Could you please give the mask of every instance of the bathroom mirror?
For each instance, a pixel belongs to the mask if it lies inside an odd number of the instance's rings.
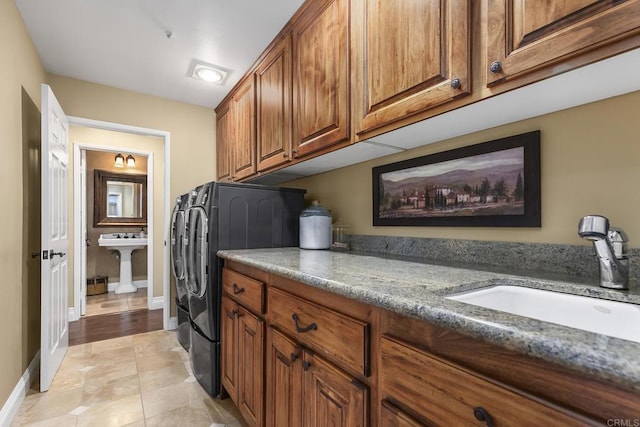
[[[95,170],[94,179],[94,226],[124,226],[128,225],[147,226],[147,176],[140,174],[123,174],[100,170]]]

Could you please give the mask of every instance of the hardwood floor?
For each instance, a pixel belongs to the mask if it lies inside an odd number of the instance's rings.
[[[82,317],[80,320],[69,323],[69,346],[103,340],[119,337],[143,333],[162,329],[163,325],[163,310],[151,310],[144,309],[117,313],[89,316]]]

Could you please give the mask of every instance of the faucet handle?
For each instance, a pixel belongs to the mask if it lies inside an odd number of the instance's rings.
[[[627,243],[629,240],[628,235],[621,228],[615,227],[611,227],[607,233],[607,237],[610,242],[613,249],[614,254],[618,259],[622,259],[627,258],[628,254],[628,247]]]

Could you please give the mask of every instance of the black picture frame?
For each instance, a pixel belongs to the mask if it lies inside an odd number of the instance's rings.
[[[372,168],[373,192],[373,226],[380,226],[528,227],[541,227],[540,130],[526,133],[376,167]],[[520,178],[516,177],[515,172],[520,173]],[[483,179],[488,181],[489,189]]]

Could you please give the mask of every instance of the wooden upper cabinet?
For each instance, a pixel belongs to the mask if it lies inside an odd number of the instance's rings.
[[[487,7],[487,22],[486,26],[487,42],[487,82],[489,86],[517,78],[522,75],[581,55],[580,61],[572,65],[562,67],[562,71],[619,53],[637,46],[638,42],[629,44],[629,37],[640,34],[640,0],[617,1],[569,0],[559,1],[537,0],[489,0]],[[604,47],[607,49],[587,55],[591,52]]]
[[[350,139],[350,131],[349,26],[349,0],[325,0],[308,3],[308,7],[293,25],[294,115],[294,157],[300,157],[346,140]]]
[[[292,124],[292,72],[291,57],[292,53],[291,36],[287,35],[274,46],[256,70],[257,108],[257,170],[262,171],[283,164],[291,160]]]
[[[218,110],[216,128],[216,173],[218,181],[231,181],[231,145],[233,128],[231,125],[229,104],[226,104],[223,108]]]
[[[359,2],[354,26],[357,32],[357,73],[361,73],[357,83],[359,91],[355,123],[357,133],[367,132],[424,111],[470,93],[471,89],[470,70],[471,66],[470,45],[470,8],[468,0],[417,1],[361,0],[353,0]]]
[[[233,101],[231,106],[232,112],[233,140],[231,141],[233,154],[232,159],[232,180],[237,181],[255,174],[256,172],[256,123],[255,108],[256,102],[255,91],[254,76],[252,75],[238,87],[233,97]]]

